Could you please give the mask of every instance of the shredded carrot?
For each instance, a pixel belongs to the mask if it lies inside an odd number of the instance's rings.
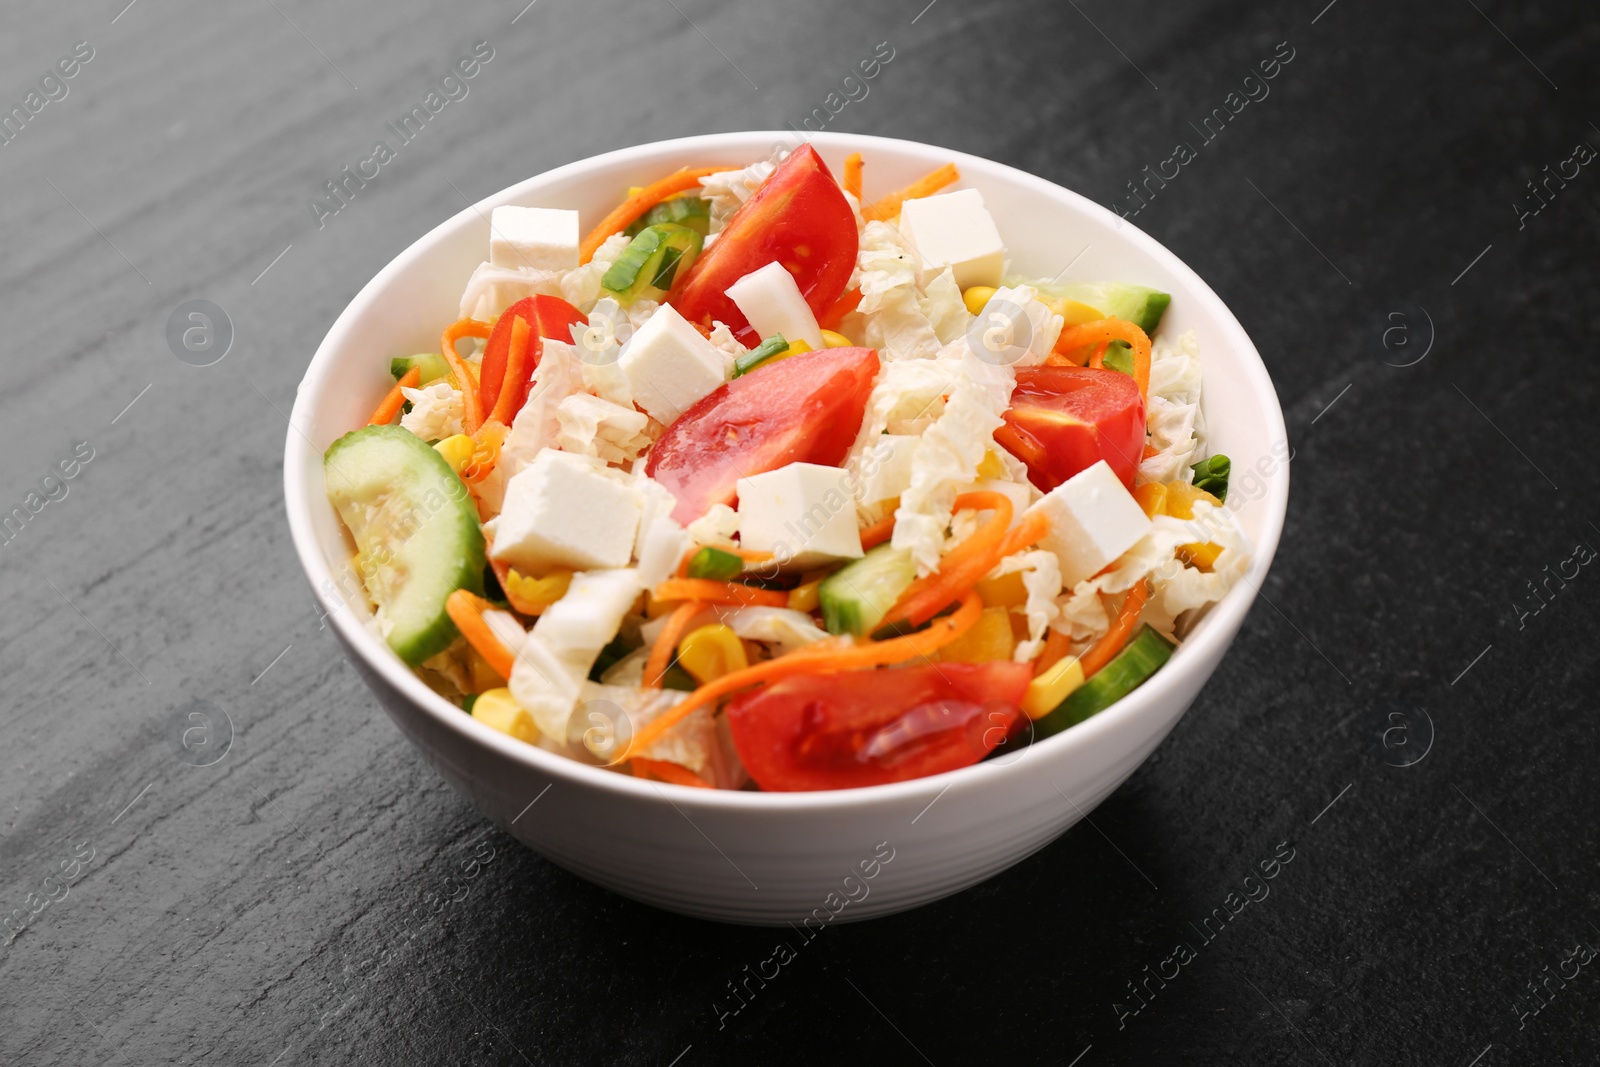
[[[496,419],[482,423],[473,437],[474,451],[462,468],[460,475],[463,481],[470,485],[480,482],[493,470],[498,461],[502,445],[509,429]]]
[[[856,310],[862,300],[862,294],[859,288],[852,288],[845,291],[818,319],[818,324],[821,329],[835,330],[845,316]]]
[[[502,678],[510,680],[515,657],[498,639],[483,618],[483,611],[488,603],[465,589],[457,589],[447,598],[446,609],[448,616],[468,642]]]
[[[1128,594],[1106,634],[1079,658],[1086,679],[1105,666],[1127,643],[1132,636],[1143,608],[1150,594],[1149,580],[1141,580]]]
[[[898,215],[904,201],[928,196],[959,180],[960,176],[954,163],[947,163],[904,188],[874,203],[863,210],[862,214],[864,221],[886,221]]]
[[[859,642],[845,638],[816,643],[789,654],[726,674],[694,690],[686,699],[647,724],[634,737],[628,751],[644,750],[696,709],[749,686],[806,673],[833,673],[925,658],[961,636],[976,623],[983,609],[982,600],[971,590],[962,599],[961,607],[949,616],[937,619],[925,630],[880,642]]]
[[[1105,345],[1112,341],[1123,341],[1132,347],[1134,375],[1142,397],[1148,398],[1151,355],[1151,345],[1148,335],[1138,326],[1125,320],[1109,318],[1063,328],[1047,361],[1054,365],[1078,362],[1070,355],[1076,350],[1091,345],[1102,346],[1090,364],[1099,367]]]
[[[388,425],[401,410],[405,402],[402,388],[416,388],[420,383],[421,375],[420,367],[412,366],[397,382],[372,413],[367,425],[371,426]]]
[[[892,511],[887,515],[860,532],[860,537],[862,548],[867,550],[887,541],[891,538],[895,524],[896,511]]]
[[[509,346],[503,379],[492,411],[486,415],[486,421],[495,421],[509,426],[524,397],[524,388],[530,375],[529,356],[531,349],[531,329],[528,321],[519,315],[513,319]]]
[[[992,518],[943,557],[937,570],[911,584],[885,618],[885,624],[904,622],[919,625],[956,600],[996,566],[1013,516],[1013,507],[1009,498],[999,492],[970,492],[957,497],[954,506],[956,510],[971,508],[994,511]]]
[[[635,776],[675,784],[699,788],[713,788],[711,784],[690,769],[674,762],[648,759],[641,757],[634,757],[631,761],[631,768]]]
[[[701,178],[711,174],[736,169],[725,165],[699,168],[683,168],[631,194],[584,238],[580,246],[580,263],[588,263],[599,248],[609,237],[623,230],[646,213],[650,208],[674,195],[697,187]]]
[[[703,600],[710,603],[781,607],[787,605],[787,592],[763,589],[733,582],[725,582],[708,579],[674,578],[658,584],[652,594],[657,601],[684,600]]]
[[[857,152],[847,156],[844,163],[841,185],[844,191],[854,196],[859,203],[862,197],[863,159],[861,153]]]
[[[1066,656],[1070,652],[1071,640],[1067,635],[1058,630],[1052,628],[1048,630],[1043,648],[1035,661],[1034,668],[1035,676],[1043,673]]]
[[[449,365],[463,394],[463,428],[467,435],[475,435],[483,420],[477,393],[477,380],[469,371],[456,349],[456,343],[463,337],[487,338],[492,330],[492,324],[467,318],[456,321],[444,329],[441,336],[441,353]]]
[[[999,551],[999,558],[1003,558],[1030,547],[1042,539],[1049,530],[1048,519],[1044,513],[1036,511],[1025,515],[1017,525],[1007,533],[1005,540]]]
[[[644,669],[644,685],[654,688],[661,688],[665,674],[678,643],[681,639],[689,622],[706,607],[706,603],[698,600],[687,600],[675,609],[652,647]]]

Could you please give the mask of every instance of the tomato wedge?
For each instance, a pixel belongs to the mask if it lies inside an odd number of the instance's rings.
[[[514,302],[501,316],[494,326],[486,343],[481,365],[479,395],[484,416],[494,410],[502,387],[510,347],[512,326],[516,318],[528,321],[531,333],[528,371],[532,371],[537,366],[541,354],[538,339],[546,337],[572,343],[571,325],[587,325],[587,319],[577,308],[557,297],[537,295]],[[509,408],[514,415],[525,402],[529,383],[525,380],[516,384],[521,394]]]
[[[1019,369],[1010,409],[1004,414],[1005,424],[995,432],[995,440],[1028,466],[1030,480],[1045,493],[1103,458],[1131,490],[1145,442],[1145,403],[1133,378],[1114,370],[1067,366]]]
[[[1031,678],[1031,665],[1008,661],[980,663],[926,663],[914,666],[793,677],[735,698],[726,709],[732,738],[743,764],[764,791],[789,791],[852,788],[913,779],[972,765],[1013,736],[1026,718],[1019,705]]]
[[[853,215],[841,189],[815,150],[807,144],[792,152],[761,187],[735,213],[710,247],[696,260],[669,300],[689,322],[708,327],[714,320],[724,322],[748,348],[760,340],[726,292],[728,287],[751,272],[776,261],[792,273],[812,312],[820,318],[842,295],[857,262],[858,236]]]
[[[672,517],[684,525],[702,515],[715,503],[734,503],[737,479],[797,462],[837,465],[844,459],[857,433],[880,362],[875,350],[864,348],[832,348],[788,357],[726,383],[694,404],[668,428],[649,453],[645,473],[672,491],[678,502]]]

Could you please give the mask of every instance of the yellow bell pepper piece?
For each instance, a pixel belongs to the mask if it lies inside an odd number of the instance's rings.
[[[822,330],[821,335],[826,348],[854,347],[854,343],[849,338],[842,334],[831,330]]]
[[[1024,606],[1027,599],[1027,592],[1021,571],[1013,571],[995,578],[986,578],[976,583],[975,589],[986,608],[1007,608]]]
[[[743,642],[728,625],[717,623],[698,627],[680,640],[677,652],[679,664],[699,683],[703,685],[732,672],[745,669],[750,665]]]
[[[789,592],[787,606],[791,609],[808,613],[816,611],[820,605],[820,595],[819,591],[823,578],[819,578],[803,583]]]
[[[983,610],[975,624],[958,638],[938,651],[937,659],[950,662],[985,662],[1010,659],[1015,646],[1008,608],[992,607]]]
[[[974,315],[980,315],[988,302],[997,291],[994,287],[986,286],[972,286],[965,290],[962,295],[963,302],[970,313]]]
[[[1022,710],[1036,721],[1058,708],[1062,701],[1084,682],[1084,673],[1077,657],[1067,656],[1033,678],[1024,694],[1021,704]]]
[[[1149,519],[1166,514],[1166,507],[1168,496],[1168,486],[1157,483],[1146,483],[1138,486],[1133,490],[1133,496],[1140,505]]]
[[[479,694],[472,706],[472,717],[498,731],[531,744],[538,743],[539,732],[531,716],[515,699],[508,688],[500,687]]]
[[[1193,506],[1202,500],[1221,507],[1221,502],[1212,494],[1189,483],[1175,481],[1166,485],[1165,513],[1173,517],[1186,520],[1193,518]],[[1209,570],[1222,551],[1222,547],[1212,542],[1193,542],[1178,546],[1176,553],[1177,557],[1190,565],[1202,570]]]
[[[442,455],[450,466],[458,475],[471,457],[475,448],[473,438],[464,434],[458,434],[442,439],[434,445],[434,449]]]
[[[541,578],[532,578],[522,575],[514,569],[509,569],[505,582],[506,592],[533,614],[539,614],[564,596],[569,588],[573,575],[571,570],[558,569]]]

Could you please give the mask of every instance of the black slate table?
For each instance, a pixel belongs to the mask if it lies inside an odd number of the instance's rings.
[[[4,717],[0,768],[0,911],[15,934],[0,949],[0,1062],[8,1064],[821,1063],[1590,1065],[1599,1047],[1595,691],[1600,690],[1596,384],[1597,20],[1593,5],[1537,0],[988,3],[491,0],[342,4],[109,0],[92,4],[11,3],[0,48],[0,105],[17,107],[0,148],[4,364],[0,510],[26,509],[0,543]],[[1258,343],[1282,398],[1295,455],[1289,521],[1275,567],[1229,658],[1168,742],[1088,820],[1013,870],[954,898],[895,918],[828,930],[735,1014],[729,991],[782,935],[684,920],[628,902],[567,875],[486,824],[403,743],[322,626],[289,544],[280,491],[284,415],[314,346],[358,287],[416,237],[475,198],[554,165],[641,141],[718,130],[811,125],[932,141],[1028,169],[1122,211],[1201,272]],[[483,40],[492,51],[473,80],[334,215],[310,205]],[[215,304],[218,360],[175,358],[168,331],[197,299]],[[847,99],[843,78],[881,47],[892,53],[864,97]],[[1245,877],[1279,862],[1265,897]]]

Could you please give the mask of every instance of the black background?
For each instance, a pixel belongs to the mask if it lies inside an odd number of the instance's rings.
[[[0,745],[0,913],[33,911],[46,875],[94,850],[69,890],[0,950],[0,1063],[623,1063],[1574,1064],[1595,1062],[1600,986],[1592,967],[1549,990],[1537,1015],[1526,984],[1558,972],[1580,942],[1597,947],[1595,644],[1600,575],[1592,565],[1536,602],[1530,588],[1599,537],[1594,272],[1600,175],[1586,165],[1535,215],[1526,183],[1599,141],[1593,5],[1498,0],[1115,3],[705,0],[314,4],[308,2],[8,4],[0,96],[9,107],[79,39],[95,56],[0,154],[4,352],[0,500],[9,511],[81,440],[95,457],[0,553],[4,724]],[[1188,140],[1199,155],[1133,219],[1206,277],[1251,333],[1278,387],[1296,453],[1289,518],[1275,567],[1229,658],[1167,742],[1086,824],[993,881],[907,915],[826,930],[741,1012],[717,1022],[728,986],[794,935],[692,922],[629,903],[558,870],[487,825],[404,744],[319,623],[287,536],[280,487],[284,415],[314,347],[345,303],[390,257],[469,201],[552,166],[644,140],[799,123],[882,41],[895,57],[828,128],[902,136],[1003,160],[1116,207],[1132,182]],[[307,203],[481,38],[496,51],[475,80],[368,188],[319,230]],[[221,305],[235,329],[228,357],[202,369],[174,360],[164,337],[169,313],[194,297]],[[232,747],[209,767],[180,762],[165,735],[174,711],[200,699],[227,712]],[[1191,929],[1286,841],[1295,857],[1210,945]],[[1191,131],[1285,41],[1294,57],[1210,144]],[[1135,1015],[1128,988],[1183,940],[1196,956]]]

